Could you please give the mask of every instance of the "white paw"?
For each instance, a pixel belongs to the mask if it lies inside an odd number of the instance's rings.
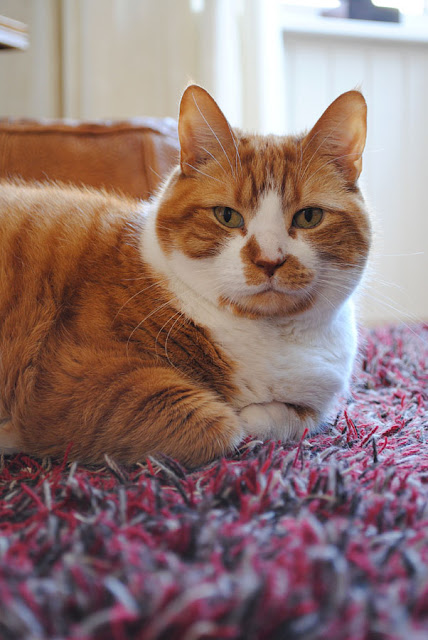
[[[313,429],[316,424],[314,412],[310,410],[298,410],[291,405],[275,401],[268,403],[250,404],[240,411],[241,422],[246,434],[264,438],[270,437],[282,440],[294,439],[300,437],[306,428]]]

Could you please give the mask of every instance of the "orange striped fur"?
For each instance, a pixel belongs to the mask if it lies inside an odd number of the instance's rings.
[[[0,184],[0,451],[22,450],[37,456],[62,456],[71,442],[70,458],[93,463],[101,462],[105,453],[130,464],[160,451],[190,465],[201,464],[234,448],[249,430],[239,414],[243,407],[238,374],[240,365],[214,336],[213,328],[188,312],[178,288],[151,255],[153,241],[148,238],[151,216],[159,249],[158,261],[181,258],[194,264],[195,273],[222,256],[231,239],[240,239],[240,248],[233,260],[242,263],[243,295],[230,295],[208,279],[205,285],[220,312],[244,322],[298,322],[317,307],[321,267],[333,263],[344,272],[353,272],[350,293],[363,272],[370,243],[370,225],[357,184],[365,135],[365,102],[358,92],[347,93],[334,103],[308,135],[297,137],[255,136],[232,131],[212,98],[201,87],[188,87],[182,99],[179,126],[181,162],[151,203],[142,203],[102,192],[57,185]],[[279,248],[270,253],[257,234],[249,233],[262,202],[274,192],[281,205],[285,241],[306,245],[312,262]],[[294,214],[305,207],[320,207],[324,212],[321,224],[305,230],[293,225]],[[242,227],[228,228],[213,215],[214,207],[234,208],[244,218]],[[287,401],[297,419],[322,419],[322,410],[294,400]],[[272,287],[259,292],[251,289],[273,282]],[[192,277],[185,285],[192,288]]]

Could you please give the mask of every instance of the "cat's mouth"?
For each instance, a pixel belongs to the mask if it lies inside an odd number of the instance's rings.
[[[316,275],[315,271],[294,261],[290,258],[285,266],[274,274],[269,276],[258,269],[247,273],[247,286],[235,288],[229,292],[225,292],[219,301],[221,305],[227,306],[238,315],[242,315],[250,317],[281,317],[292,316],[304,312],[313,306],[316,296]]]
[[[223,297],[220,302],[229,306],[236,314],[251,317],[267,317],[292,316],[303,312],[310,308],[313,304],[314,298],[310,291],[306,290],[286,290],[272,282],[268,282],[258,287],[257,291],[242,295],[232,300]]]
[[[281,288],[276,285],[272,280],[269,280],[266,284],[262,285],[260,289],[257,293],[267,293],[271,292],[284,293],[281,289]]]
[[[270,278],[269,280],[262,284],[254,291],[250,295],[268,294],[273,293],[281,295],[290,296],[294,298],[299,297],[305,294],[307,287],[297,286],[287,286],[283,284],[276,282],[274,278]]]

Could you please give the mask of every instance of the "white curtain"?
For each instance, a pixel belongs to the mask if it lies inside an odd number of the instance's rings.
[[[63,115],[78,118],[117,118],[147,115],[176,117],[180,94],[189,82],[197,82],[212,92],[233,125],[258,130],[279,132],[285,127],[284,96],[283,50],[277,16],[278,0],[62,0]]]
[[[180,95],[189,82],[197,82],[209,90],[215,97],[233,125],[260,131],[282,131],[286,122],[284,107],[284,51],[278,14],[280,7],[279,0],[0,0],[0,12],[28,23],[31,47],[24,53],[2,54],[0,61],[1,86],[10,88],[0,94],[0,112],[4,115],[36,117],[67,117],[80,119],[125,118],[144,115],[176,117]]]
[[[185,85],[196,75],[198,59],[196,21],[188,0],[62,0],[62,19],[64,116],[86,119],[110,117],[121,118],[144,115],[163,116],[176,116],[178,98]]]

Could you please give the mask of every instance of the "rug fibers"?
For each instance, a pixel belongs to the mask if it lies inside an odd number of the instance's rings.
[[[103,468],[34,459],[22,454],[3,458],[0,473],[0,639],[5,640],[72,639],[129,640],[204,640],[230,639],[253,640],[426,640],[428,636],[428,429],[427,326],[389,328],[365,333],[350,399],[324,433],[293,443],[263,442],[247,439],[236,454],[190,472],[169,458],[151,458],[132,468],[121,467],[108,457]]]

